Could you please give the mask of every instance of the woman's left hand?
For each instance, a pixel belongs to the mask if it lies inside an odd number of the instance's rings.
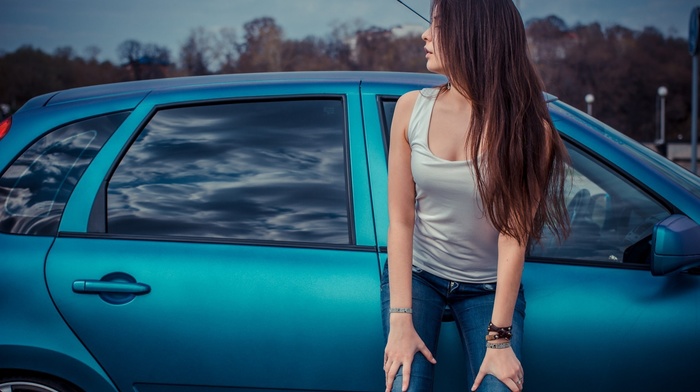
[[[524,378],[524,373],[520,362],[511,348],[506,348],[502,349],[487,349],[486,354],[471,390],[475,392],[486,375],[490,374],[496,377],[508,387],[511,391],[518,392],[522,391]]]

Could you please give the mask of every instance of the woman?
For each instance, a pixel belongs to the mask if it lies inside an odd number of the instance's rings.
[[[525,303],[521,280],[527,242],[539,240],[544,226],[549,226],[560,239],[568,233],[568,219],[563,194],[567,153],[550,119],[542,92],[543,86],[528,57],[526,38],[522,19],[511,0],[434,0],[431,27],[423,33],[428,70],[445,75],[449,83],[438,88],[409,92],[397,101],[392,125],[389,158],[389,210],[388,261],[382,284],[383,315],[387,341],[385,356],[386,389],[425,391],[432,389],[434,357],[442,317],[447,307],[453,314],[467,353],[468,375],[473,391],[521,391],[524,384],[524,372],[519,360],[522,341]]]

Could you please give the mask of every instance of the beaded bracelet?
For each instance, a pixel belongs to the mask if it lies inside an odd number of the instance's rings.
[[[402,313],[411,314],[413,313],[412,308],[390,308],[389,311],[389,313]]]

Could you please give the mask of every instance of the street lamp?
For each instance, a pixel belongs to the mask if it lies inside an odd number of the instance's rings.
[[[666,156],[665,125],[665,98],[668,94],[668,89],[664,86],[660,86],[657,91],[659,99],[659,107],[660,111],[659,118],[659,137],[656,141],[657,150],[661,155]]]
[[[587,113],[592,116],[592,105],[595,100],[595,99],[594,95],[589,93],[585,97],[585,101],[587,104]]]

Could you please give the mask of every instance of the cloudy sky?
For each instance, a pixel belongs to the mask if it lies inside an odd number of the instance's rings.
[[[170,48],[175,58],[181,45],[193,28],[202,27],[214,30],[224,27],[233,27],[240,34],[243,24],[255,18],[266,16],[272,16],[282,28],[288,38],[302,38],[309,35],[324,37],[339,23],[354,23],[360,19],[367,26],[391,27],[410,24],[419,25],[424,23],[395,0],[0,0],[0,51],[13,51],[23,45],[30,45],[52,53],[57,47],[72,46],[78,55],[85,55],[87,46],[95,46],[101,49],[100,59],[116,60],[116,47],[126,39],[135,39],[143,43],[153,43]],[[619,24],[632,29],[638,30],[651,25],[663,33],[687,38],[689,16],[694,6],[700,5],[699,0],[514,0],[519,6],[524,20],[556,15],[562,18],[569,26],[597,21],[604,25]],[[429,0],[403,0],[424,15],[428,14]]]

